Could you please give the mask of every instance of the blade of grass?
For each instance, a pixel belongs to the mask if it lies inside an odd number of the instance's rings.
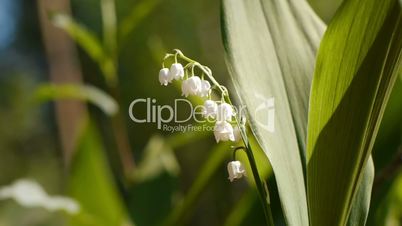
[[[103,41],[105,49],[106,49],[113,60],[115,65],[117,61],[117,22],[115,4],[114,0],[102,0],[100,1],[103,26]]]
[[[41,84],[36,90],[34,96],[39,102],[54,100],[72,99],[76,99],[89,102],[93,104],[101,109],[108,115],[113,115],[117,113],[118,109],[118,104],[113,98],[103,91],[93,86],[89,85],[65,84]]]
[[[69,193],[79,202],[85,216],[79,215],[71,219],[71,225],[83,226],[90,225],[95,225],[99,226],[106,225],[131,225],[124,205],[119,192],[116,186],[105,156],[104,150],[98,133],[95,125],[89,122],[85,122],[81,136],[80,141],[77,146],[77,150],[73,160],[69,177]]]

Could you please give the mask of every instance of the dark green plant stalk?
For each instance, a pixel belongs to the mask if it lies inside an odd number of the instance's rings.
[[[265,217],[268,224],[274,226],[274,223],[271,209],[270,202],[269,193],[267,187],[264,186],[258,171],[257,167],[251,146],[247,143],[248,148],[246,148],[246,153],[249,160],[253,175],[260,198],[263,206],[264,212]]]
[[[260,176],[258,170],[256,162],[254,156],[253,151],[249,142],[245,128],[245,127],[240,125],[239,120],[236,116],[236,122],[241,132],[242,139],[245,145],[244,149],[247,155],[250,165],[255,183],[256,183],[257,190],[263,207],[264,214],[266,221],[269,226],[274,226],[274,223],[271,209],[270,202],[269,192],[267,186],[264,186],[263,181]],[[226,99],[226,100],[229,104],[233,105],[228,95]]]

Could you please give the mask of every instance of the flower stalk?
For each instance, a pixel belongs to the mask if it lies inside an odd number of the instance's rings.
[[[165,61],[169,58],[174,57],[174,65],[178,65],[178,58],[188,63],[183,67],[180,65],[183,71],[180,75],[181,80],[184,76],[185,79],[182,84],[183,95],[197,95],[201,97],[208,97],[205,103],[204,115],[207,117],[211,117],[217,120],[214,130],[215,138],[217,142],[224,141],[235,141],[234,130],[231,124],[232,122],[232,116],[235,116],[235,122],[240,132],[240,137],[246,147],[240,147],[245,150],[248,160],[250,164],[252,173],[262,204],[267,224],[270,226],[274,225],[270,204],[269,194],[267,186],[264,183],[259,174],[253,151],[247,137],[245,122],[241,115],[233,113],[233,105],[229,96],[229,93],[226,87],[218,83],[212,75],[211,69],[186,56],[179,50],[175,48],[174,53],[167,53],[163,60],[160,78],[161,85],[166,85],[173,80],[171,76],[168,80],[165,74]],[[240,162],[234,160],[228,164],[229,179],[232,181],[240,178],[243,176],[244,172]],[[221,95],[221,101],[216,101],[214,106],[211,102],[211,98],[210,91],[215,88],[218,89]],[[197,76],[195,76],[194,68],[196,67],[202,71],[202,75],[201,79]],[[208,81],[204,80],[204,74],[212,82],[213,86],[211,87]],[[187,77],[188,70],[191,70],[191,75]],[[206,86],[201,85],[204,81]],[[235,152],[240,148],[237,148],[233,151]]]
[[[264,187],[264,183],[259,174],[259,173],[253,152],[247,136],[246,129],[244,125],[241,125],[240,120],[236,117],[235,117],[244,145],[245,145],[244,149],[246,153],[252,172],[254,180],[256,185],[263,208],[264,214],[266,221],[269,226],[274,226],[274,223],[271,209],[269,193],[268,187],[265,185]],[[226,99],[226,101],[230,104],[232,104],[230,99],[228,95]]]

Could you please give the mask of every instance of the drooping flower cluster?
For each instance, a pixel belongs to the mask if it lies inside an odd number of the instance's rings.
[[[195,61],[190,59],[182,54],[180,50],[175,50],[175,54],[167,54],[164,59],[165,60],[170,57],[174,57],[175,61],[170,67],[169,69],[164,66],[164,61],[162,64],[162,68],[159,73],[159,80],[160,84],[166,86],[174,80],[182,80],[181,89],[183,96],[187,97],[191,95],[201,97],[205,97],[206,99],[203,105],[202,114],[206,119],[211,119],[215,121],[214,132],[214,136],[217,143],[223,141],[229,141],[236,142],[242,140],[240,129],[238,126],[233,127],[232,125],[235,114],[234,108],[230,103],[227,89],[218,83],[216,81],[212,76],[211,70],[207,67],[202,65]],[[246,171],[240,161],[235,161],[235,160],[228,163],[227,167],[229,178],[228,178],[231,182],[244,176]],[[212,100],[211,95],[212,89],[217,89],[221,95],[221,100],[219,101]],[[195,75],[194,70],[195,66],[203,72],[201,77]],[[188,63],[184,66],[178,62],[178,57]],[[210,82],[204,79],[204,74],[208,77],[214,86],[212,88]],[[245,120],[242,117],[240,123],[242,128],[244,128]],[[187,75],[191,72],[190,76]]]
[[[197,76],[193,75],[189,78],[183,80],[182,85],[182,95],[186,97],[190,95],[197,95],[201,97],[205,97],[209,96],[211,88],[210,84],[207,80],[203,80]],[[184,67],[179,63],[173,63],[170,68],[171,69],[166,68],[162,68],[159,73],[159,81],[162,85],[166,86],[174,80],[180,80],[184,78]]]
[[[216,120],[214,128],[214,134],[216,142],[225,141],[240,141],[240,135],[238,127],[233,128],[232,124],[235,113],[232,105],[225,102],[225,97],[227,94],[227,90],[213,79],[211,71],[208,67],[202,65],[184,56],[178,49],[175,54],[167,54],[164,60],[170,57],[174,57],[175,61],[170,67],[170,70],[164,66],[164,61],[162,64],[162,68],[159,73],[159,80],[160,84],[166,86],[174,80],[183,80],[181,86],[182,95],[186,97],[191,95],[208,98],[204,102],[202,114],[206,118],[212,119]],[[202,71],[202,74],[210,78],[213,83],[215,88],[221,92],[222,97],[220,101],[215,101],[211,99],[212,88],[210,82],[201,77],[194,75],[194,69],[196,67]],[[178,63],[177,58],[179,57],[188,62],[184,67],[181,63]],[[190,76],[187,75],[191,72]]]
[[[170,69],[166,68],[162,68],[159,73],[159,81],[161,84],[166,86],[174,80],[179,80],[183,78],[184,76],[184,70],[183,66],[179,63],[175,63],[171,65]]]

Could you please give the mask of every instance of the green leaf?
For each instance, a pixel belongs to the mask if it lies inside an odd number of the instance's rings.
[[[366,0],[363,5],[360,0],[345,0],[329,25],[321,44],[317,60],[310,101],[307,149],[308,153],[307,185],[308,191],[310,222],[312,226],[331,225],[345,225],[352,206],[352,201],[357,192],[359,183],[362,179],[365,165],[370,155],[382,116],[391,90],[397,76],[402,46],[401,10],[397,0]]]
[[[118,104],[113,98],[103,91],[93,86],[89,85],[65,84],[41,84],[37,89],[35,94],[35,98],[40,102],[54,100],[76,99],[77,100],[87,101],[102,109],[105,113],[109,115],[113,115],[117,113],[118,109]]]
[[[113,84],[116,82],[116,70],[115,65],[112,58],[106,53],[101,43],[94,33],[78,23],[72,18],[68,15],[59,13],[51,14],[51,19],[54,25],[62,29],[68,33],[72,39],[74,39],[77,43],[99,66],[105,78],[108,83]]]
[[[305,167],[305,145],[307,125],[308,102],[316,52],[322,34],[325,27],[304,0],[285,1],[279,0],[223,0],[223,34],[229,69],[242,104],[247,106],[252,129],[259,143],[270,160],[277,182],[280,197],[287,224],[301,226],[308,225],[307,201],[304,176],[303,172]],[[262,108],[266,108],[269,97],[275,97],[275,132],[268,131],[261,123],[266,123],[266,113],[258,110]]]
[[[82,226],[93,225],[99,226],[112,225],[130,225],[125,208],[112,176],[109,166],[107,162],[102,144],[99,135],[96,131],[96,127],[92,124],[86,124],[79,141],[71,169],[69,179],[69,185],[70,195],[80,203],[82,213],[72,219],[72,225]]]
[[[348,226],[365,225],[366,223],[370,207],[371,193],[373,185],[374,179],[375,170],[374,169],[374,164],[371,156],[365,168],[362,180],[359,185],[357,193],[354,198],[351,210],[348,221]]]

